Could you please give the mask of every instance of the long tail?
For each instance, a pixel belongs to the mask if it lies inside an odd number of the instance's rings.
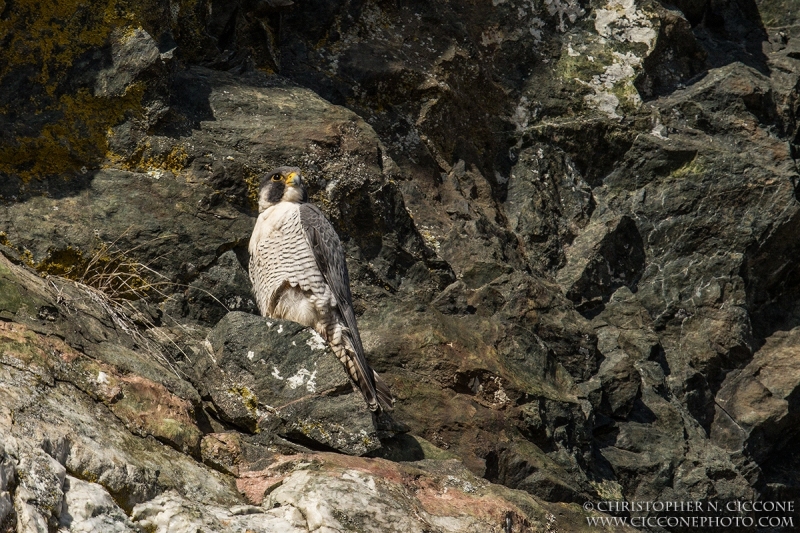
[[[372,371],[377,395],[377,399],[382,410],[385,411],[392,411],[395,400],[388,386],[373,369]]]
[[[328,339],[335,354],[345,368],[349,376],[358,387],[371,411],[392,411],[394,399],[387,385],[367,363],[363,356],[359,356],[354,346],[349,330],[339,325],[330,328]]]

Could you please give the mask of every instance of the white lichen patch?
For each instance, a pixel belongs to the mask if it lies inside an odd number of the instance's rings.
[[[642,43],[647,45],[649,53],[653,48],[656,37],[656,32],[651,21],[642,10],[638,9],[633,0],[610,0],[605,7],[596,10],[595,29],[603,37],[621,42]]]
[[[315,393],[316,391],[316,384],[315,380],[317,372],[316,369],[312,372],[302,367],[296,374],[288,378],[287,379],[287,383],[292,390],[305,385],[308,392]]]
[[[449,487],[455,487],[463,492],[468,494],[475,493],[477,489],[473,484],[468,481],[461,479],[451,475],[448,475],[445,480],[444,484],[445,486],[445,490]]]
[[[100,371],[97,376],[96,381],[98,384],[105,384],[109,383],[108,376],[105,372],[101,371]]]
[[[541,43],[542,37],[542,29],[545,25],[545,21],[538,17],[533,17],[529,22],[528,28],[528,32],[533,36],[537,44]]]
[[[271,374],[273,377],[279,380],[284,380],[284,379],[280,374],[280,370],[276,367],[278,366],[273,366],[273,371]]]
[[[504,405],[510,403],[510,399],[502,388],[494,392],[494,403]]]
[[[496,376],[491,379],[497,385],[497,390],[494,391],[493,398],[493,403],[497,405],[498,404],[502,406],[507,404],[511,402],[510,398],[507,395],[502,385],[502,378]]]
[[[567,23],[573,24],[577,19],[585,14],[585,11],[577,0],[545,0],[545,4],[550,15],[558,15],[559,21],[558,30],[563,33],[568,30]]]
[[[614,95],[606,91],[596,90],[595,94],[585,95],[584,99],[587,104],[601,112],[607,114],[609,118],[621,118],[621,115],[617,114],[617,110],[619,106],[619,99]]]
[[[244,301],[241,296],[237,295],[238,296],[227,298],[224,303],[226,307],[230,310],[235,310],[241,308]]]
[[[254,351],[250,350],[252,351],[248,351],[247,356],[248,359],[252,361],[255,355]]]
[[[628,104],[633,107],[638,107],[641,103],[641,99],[633,83],[636,75],[636,67],[640,66],[642,62],[641,58],[630,52],[624,54],[613,52],[614,62],[607,66],[602,74],[594,75],[589,83],[577,80],[593,89],[594,93],[584,96],[585,102],[590,106],[606,114],[611,118],[621,118],[618,109],[621,104],[619,95],[623,96]]]
[[[325,341],[318,332],[310,328],[308,330],[312,336],[305,342],[312,350],[319,351],[324,351],[327,345]]]
[[[438,255],[440,251],[441,244],[437,238],[433,228],[432,227],[420,224],[418,226],[418,230],[425,243],[429,248],[434,250]]]
[[[667,128],[659,122],[658,120],[649,134],[662,140],[668,140],[668,135]]]
[[[311,393],[315,393],[316,391],[316,382],[315,380],[317,371],[315,370],[314,370],[309,377],[309,378],[306,384],[306,390]]]

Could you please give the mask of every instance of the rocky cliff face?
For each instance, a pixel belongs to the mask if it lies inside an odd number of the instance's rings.
[[[793,500],[799,491],[800,211],[798,204],[800,33],[797,14],[787,1],[511,0],[401,2],[308,0],[28,2],[0,0],[0,250],[0,531],[537,531],[589,530],[580,502],[604,499],[646,501]],[[256,317],[246,269],[258,176],[279,164],[302,167],[314,200],[335,224],[346,249],[359,323],[368,358],[399,398],[392,419],[373,420],[325,345],[301,327]]]

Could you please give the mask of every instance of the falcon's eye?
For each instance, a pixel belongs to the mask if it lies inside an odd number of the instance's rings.
[[[278,174],[276,174],[271,177],[272,181],[277,182],[281,180],[281,176]]]

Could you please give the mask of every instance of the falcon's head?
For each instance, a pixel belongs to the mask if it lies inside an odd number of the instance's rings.
[[[259,212],[262,212],[273,205],[282,201],[293,202],[305,202],[309,199],[302,179],[301,170],[296,167],[278,167],[261,178],[259,198]]]

